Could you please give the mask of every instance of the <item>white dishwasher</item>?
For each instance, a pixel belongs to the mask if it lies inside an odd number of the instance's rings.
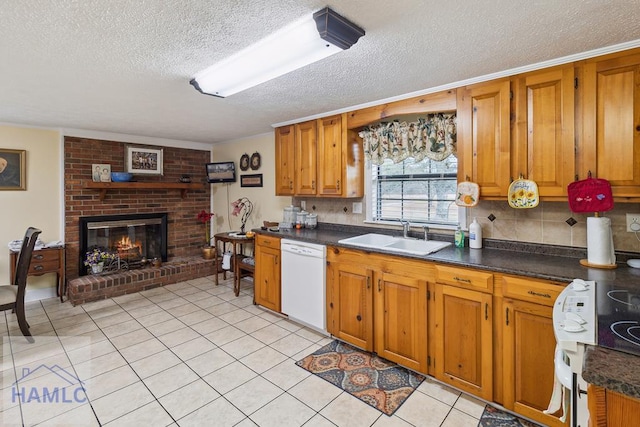
[[[326,246],[293,240],[281,239],[281,248],[282,261],[281,270],[281,311],[293,320],[326,334]]]

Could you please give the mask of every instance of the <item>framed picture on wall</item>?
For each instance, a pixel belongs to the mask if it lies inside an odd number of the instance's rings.
[[[126,146],[125,164],[126,172],[136,174],[159,175],[163,175],[163,149],[157,149],[144,147]]]
[[[22,150],[6,149],[0,148],[0,190],[26,190],[26,150]]]
[[[263,187],[263,175],[261,174],[252,174],[250,175],[242,175],[241,178],[241,187]]]

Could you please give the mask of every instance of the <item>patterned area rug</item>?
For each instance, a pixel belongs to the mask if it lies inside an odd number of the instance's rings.
[[[525,420],[514,415],[503,411],[487,404],[479,422],[478,427],[540,427],[538,424]]]
[[[399,408],[425,377],[372,354],[361,350],[344,343],[335,340],[295,364],[320,377],[386,414],[391,415]]]

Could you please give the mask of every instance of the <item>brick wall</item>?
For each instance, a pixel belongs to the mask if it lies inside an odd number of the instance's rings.
[[[197,213],[204,209],[209,211],[210,203],[210,185],[203,184],[203,190],[189,190],[183,200],[180,190],[132,189],[107,191],[104,200],[100,200],[98,191],[83,188],[84,183],[92,180],[92,164],[97,163],[111,164],[111,171],[125,171],[125,148],[127,144],[120,142],[70,137],[65,137],[64,148],[64,171],[66,270],[68,280],[78,277],[79,257],[79,217],[84,216],[137,213],[168,212],[168,258],[200,255],[204,238],[204,226],[196,220]],[[144,175],[135,175],[134,180],[141,182],[177,182],[183,173],[190,175],[194,183],[205,182],[205,163],[209,162],[210,156],[209,151],[168,147],[163,147],[164,176]],[[159,149],[155,146],[150,148]],[[137,146],[142,144],[131,144]]]

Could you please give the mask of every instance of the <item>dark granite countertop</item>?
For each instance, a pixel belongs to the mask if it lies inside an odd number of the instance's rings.
[[[635,398],[640,398],[640,357],[625,353],[601,347],[589,346],[586,351],[583,372],[583,378],[589,383]]]
[[[428,256],[418,256],[393,252],[382,249],[363,248],[337,243],[342,239],[368,233],[390,234],[400,236],[400,231],[368,227],[320,223],[316,229],[297,229],[273,231],[257,229],[256,232],[294,240],[362,250],[366,252],[373,252],[460,266],[471,267],[498,272],[553,281],[562,284],[568,284],[575,278],[596,281],[599,293],[614,289],[624,289],[640,294],[640,269],[629,268],[624,261],[634,256],[640,258],[637,253],[617,253],[618,267],[614,269],[599,269],[582,266],[579,261],[586,258],[586,249],[559,246],[500,241],[488,239],[483,240],[484,248],[477,249],[461,248],[450,246]],[[592,347],[585,362],[587,375],[593,383],[633,397],[640,397],[640,357],[605,348]],[[452,236],[430,233],[429,239],[452,241]],[[411,236],[418,238],[423,236],[415,234]]]
[[[401,235],[400,231],[389,230],[371,227],[350,226],[320,223],[317,229],[297,229],[274,231],[255,229],[256,232],[284,238],[355,249],[372,252],[425,260],[454,265],[472,267],[498,272],[548,280],[566,284],[577,278],[628,287],[640,292],[640,269],[627,268],[626,263],[619,262],[617,269],[601,269],[585,267],[579,264],[580,259],[586,258],[586,249],[579,249],[561,246],[543,245],[485,239],[483,249],[457,248],[452,245],[435,253],[424,256],[402,254],[382,249],[364,248],[340,244],[339,240],[367,233],[391,234],[397,236]],[[430,239],[452,241],[452,236],[430,233]]]

